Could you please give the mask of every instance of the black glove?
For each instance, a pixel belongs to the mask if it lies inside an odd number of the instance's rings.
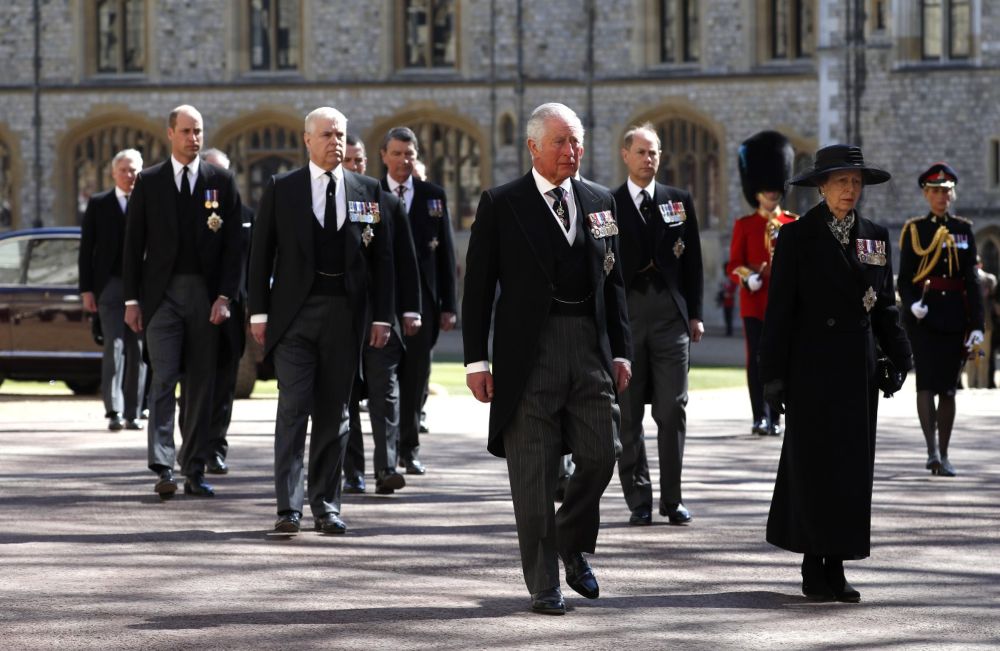
[[[883,392],[884,397],[888,398],[901,389],[905,381],[907,374],[905,370],[899,371],[887,357],[881,357],[877,359],[876,370],[877,375],[876,380],[877,387]]]
[[[763,398],[773,412],[781,414],[785,413],[785,389],[783,380],[777,379],[764,383],[763,388]]]

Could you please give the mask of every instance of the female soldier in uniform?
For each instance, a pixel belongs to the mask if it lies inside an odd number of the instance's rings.
[[[934,474],[952,477],[957,473],[948,458],[949,444],[955,416],[955,394],[963,362],[970,353],[977,354],[983,339],[984,319],[983,304],[976,271],[976,247],[970,220],[950,215],[947,209],[955,198],[956,172],[945,163],[935,163],[917,179],[930,208],[928,215],[909,220],[903,227],[900,242],[900,266],[898,283],[906,324],[915,356],[918,415],[927,446],[928,458],[926,467]]]
[[[870,521],[878,389],[893,393],[900,388],[911,365],[910,350],[896,307],[887,229],[862,217],[855,208],[864,185],[880,184],[891,178],[887,172],[865,165],[860,147],[837,144],[818,150],[813,168],[789,181],[794,185],[817,186],[824,199],[797,221],[782,226],[774,257],[769,296],[760,347],[760,364],[765,399],[777,412],[787,408],[785,435],[767,527],[767,542],[802,555],[802,592],[812,600],[856,602],[861,598],[844,577],[843,561],[867,558],[870,553]],[[877,383],[876,343],[895,367],[886,366],[885,380]]]

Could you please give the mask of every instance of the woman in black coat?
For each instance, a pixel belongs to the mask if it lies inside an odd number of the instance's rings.
[[[844,578],[843,561],[867,558],[870,552],[870,523],[878,389],[891,394],[900,388],[912,363],[909,343],[898,321],[887,229],[863,218],[855,208],[864,185],[880,184],[891,178],[887,172],[866,166],[859,147],[836,144],[817,151],[814,168],[790,180],[791,185],[816,186],[824,199],[797,221],[783,226],[773,259],[770,292],[760,346],[760,368],[765,398],[774,410],[787,410],[786,430],[767,527],[767,542],[802,555],[802,591],[809,599],[857,602],[861,596]],[[890,362],[877,364],[877,345]]]

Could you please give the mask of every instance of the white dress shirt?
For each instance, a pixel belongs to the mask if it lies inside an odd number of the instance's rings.
[[[408,177],[404,183],[397,183],[391,176],[387,174],[387,183],[391,193],[398,197],[398,192],[397,188],[402,185],[405,189],[403,199],[407,213],[409,215],[414,196],[414,187],[412,175]]]
[[[641,187],[634,183],[630,177],[627,182],[630,197],[632,197],[636,207],[645,222],[645,218],[640,209],[639,209],[643,199],[641,194],[644,189],[647,192],[652,203],[654,195],[656,182],[655,178],[645,187]]]
[[[193,194],[198,175],[200,162],[200,158],[196,156],[191,162],[186,165],[188,169],[188,180],[190,190]],[[185,164],[181,163],[172,154],[171,161],[173,170],[175,185],[179,192],[181,189],[181,177]]]
[[[116,197],[123,213],[123,214],[127,212],[127,201],[129,195],[116,186],[114,190]]]
[[[310,160],[309,167],[311,181],[312,203],[313,213],[320,225],[325,227],[325,216],[328,185],[332,180],[326,175],[327,171],[318,166]],[[341,229],[347,218],[347,204],[342,165],[331,170],[336,187],[336,200],[337,230]]]

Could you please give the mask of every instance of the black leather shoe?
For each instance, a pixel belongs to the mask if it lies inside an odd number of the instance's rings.
[[[279,515],[275,523],[272,533],[280,535],[294,535],[299,533],[301,524],[301,514],[297,510]]]
[[[416,458],[406,459],[401,461],[401,465],[405,468],[407,474],[421,475],[425,474],[426,470],[425,466]]]
[[[778,422],[773,422],[769,427],[767,433],[772,436],[781,436],[783,431],[783,427]]]
[[[202,497],[215,497],[215,492],[212,486],[205,482],[204,477],[201,473],[193,473],[186,477],[184,485],[184,494]]]
[[[405,479],[403,475],[390,468],[386,468],[376,473],[376,486],[375,493],[383,495],[394,493],[397,490],[404,488],[406,484]]]
[[[126,423],[119,414],[115,413],[109,417],[108,430],[113,431],[121,431]]]
[[[630,517],[629,522],[630,525],[637,526],[652,525],[652,519],[651,508],[644,506],[640,506],[633,510]]]
[[[859,603],[861,599],[860,592],[855,589],[847,581],[844,574],[843,561],[837,560],[832,560],[828,558],[824,560],[825,577],[828,588],[832,593],[832,597],[840,602],[851,603]]]
[[[124,425],[124,429],[129,430],[142,430],[142,425],[135,419],[126,419]]]
[[[566,611],[565,603],[559,588],[555,587],[532,594],[532,603],[531,607],[532,611],[540,614],[553,615],[564,615]]]
[[[596,578],[589,564],[580,552],[559,553],[565,566],[567,584],[576,592],[589,599],[596,599],[599,595],[599,586]]]
[[[693,519],[690,513],[682,503],[674,504],[669,504],[661,502],[659,509],[661,516],[668,517],[670,524],[675,525],[680,525],[689,523]]]
[[[330,512],[315,518],[314,525],[315,530],[325,534],[344,534],[347,529],[346,525],[341,519],[338,514]]]
[[[561,502],[564,500],[566,491],[571,477],[571,475],[563,475],[558,478],[555,490],[554,499],[557,502]]]
[[[212,456],[207,465],[207,473],[212,474],[223,475],[228,474],[229,468],[222,457],[218,454]]]
[[[345,477],[343,485],[343,492],[351,494],[360,494],[365,492],[366,490],[365,480],[363,476],[359,476],[355,477]]]
[[[768,433],[769,425],[766,419],[760,419],[753,424],[752,429],[752,435],[766,436]]]
[[[827,581],[826,573],[821,556],[805,555],[801,567],[802,581],[802,593],[808,600],[826,602],[832,601],[836,598]]]
[[[160,471],[158,480],[154,487],[154,491],[158,494],[161,499],[169,499],[173,497],[177,490],[177,484],[175,480],[171,469],[165,469]]]

